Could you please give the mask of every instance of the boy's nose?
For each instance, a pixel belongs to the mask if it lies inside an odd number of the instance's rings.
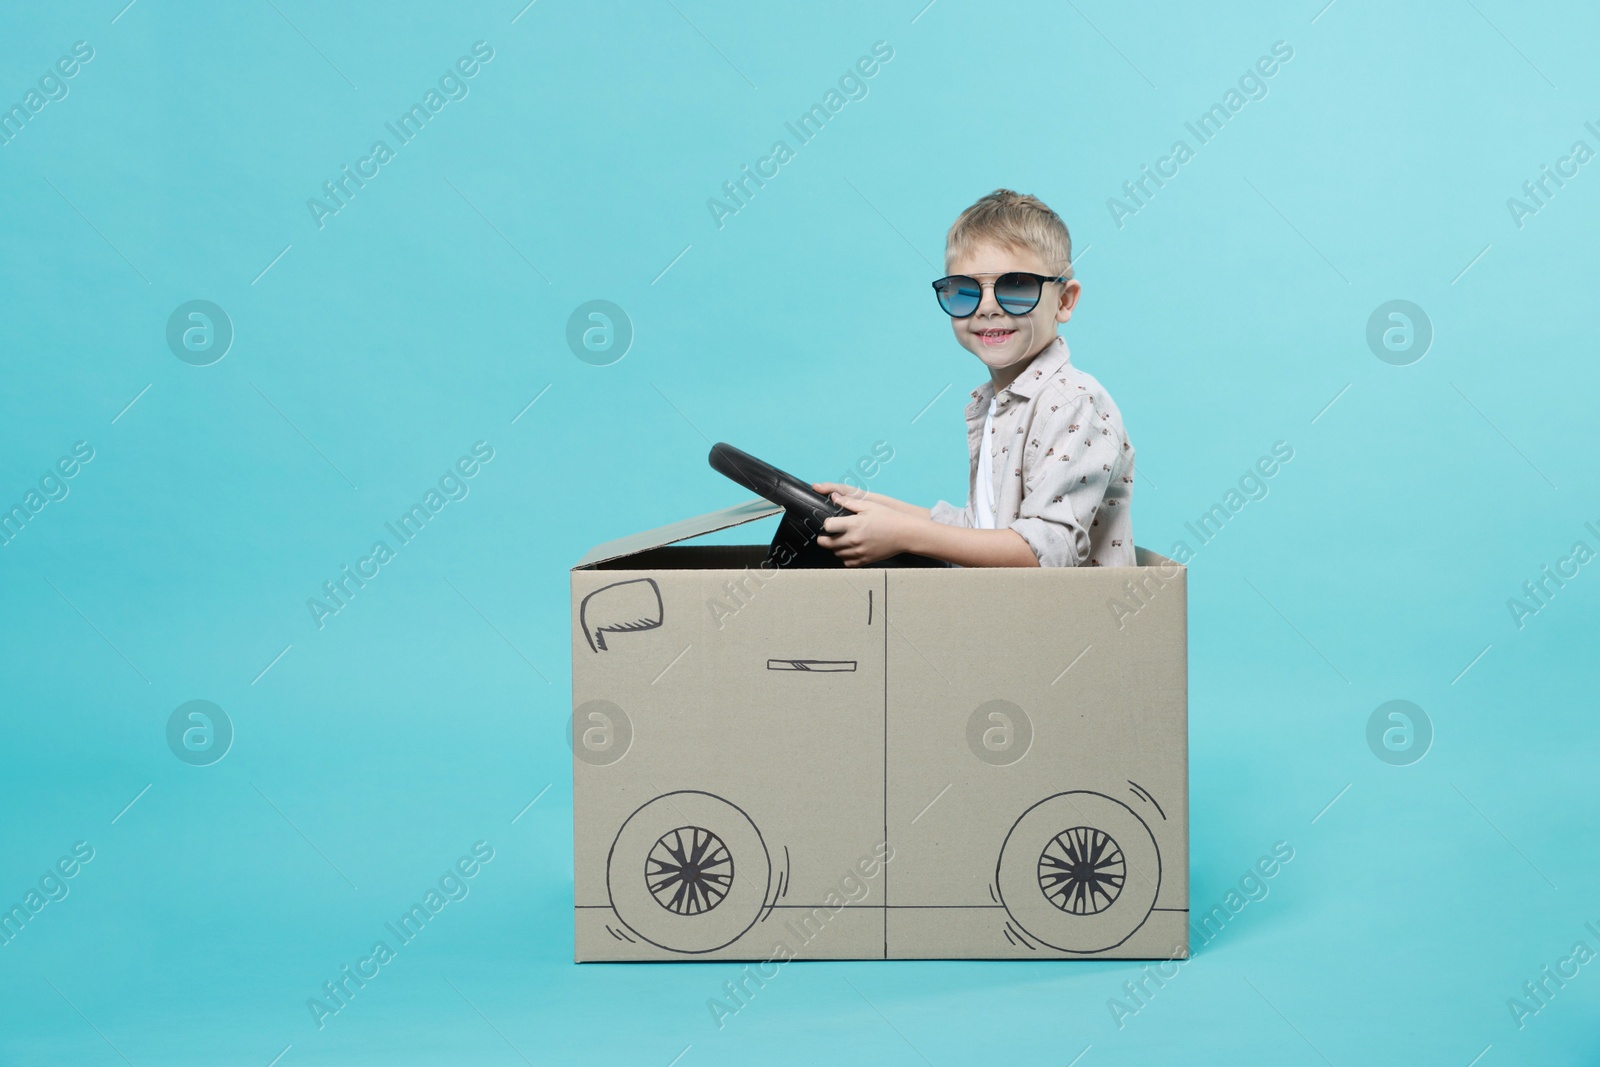
[[[982,316],[1002,316],[1006,314],[997,301],[993,282],[980,284],[981,294],[980,303],[975,314]]]

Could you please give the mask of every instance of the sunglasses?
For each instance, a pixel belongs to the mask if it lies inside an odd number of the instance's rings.
[[[1071,279],[1067,276],[1047,277],[1025,272],[1010,272],[996,276],[992,283],[995,300],[1004,311],[1012,315],[1023,315],[1033,310],[1040,300],[1043,284],[1049,282],[1064,282]],[[942,278],[932,283],[941,308],[953,318],[966,318],[974,314],[981,303],[984,283],[972,276],[954,275]]]

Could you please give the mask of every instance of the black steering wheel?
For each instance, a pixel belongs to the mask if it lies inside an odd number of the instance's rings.
[[[784,509],[784,514],[770,547],[766,564],[780,568],[815,568],[842,567],[843,563],[835,554],[816,543],[817,536],[825,533],[825,519],[850,515],[850,511],[813,490],[809,484],[727,443],[716,443],[710,451],[709,462],[712,468],[740,485]],[[909,554],[900,554],[878,562],[877,566],[946,566],[943,562]]]

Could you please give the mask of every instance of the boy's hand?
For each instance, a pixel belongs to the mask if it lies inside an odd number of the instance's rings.
[[[885,495],[870,492],[845,484],[825,482],[811,485],[814,491],[834,499],[836,503],[844,503],[840,498],[847,498],[879,504],[906,514],[928,519],[930,514],[929,510]]]
[[[892,506],[901,502],[886,498],[873,499],[878,494],[863,494],[857,491],[850,495],[835,491],[832,495],[834,502],[850,510],[850,515],[826,519],[824,526],[826,533],[817,538],[817,544],[834,552],[848,567],[867,565],[908,550],[915,529],[927,521]],[[833,483],[819,483],[826,487]]]

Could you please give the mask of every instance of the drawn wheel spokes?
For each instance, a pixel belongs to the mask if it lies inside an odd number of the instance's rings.
[[[1056,908],[1074,915],[1092,915],[1103,911],[1113,903],[1121,893],[1126,877],[1126,861],[1116,841],[1104,831],[1085,826],[1077,826],[1061,832],[1049,841],[1040,856],[1038,864],[1039,885],[1045,896]]]
[[[699,915],[711,911],[726,897],[732,885],[734,870],[732,856],[723,841],[711,831],[695,826],[681,826],[661,836],[646,858],[645,877],[650,895],[664,908],[675,915]]]

